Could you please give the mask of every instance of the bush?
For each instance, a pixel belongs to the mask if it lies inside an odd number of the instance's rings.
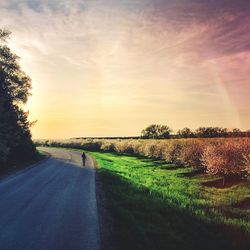
[[[37,145],[66,147],[77,148],[85,150],[122,153],[145,156],[151,158],[163,160],[185,166],[190,166],[198,169],[202,169],[211,174],[216,174],[224,176],[229,176],[236,175],[241,177],[250,176],[250,138],[194,138],[192,139],[146,140],[138,140],[134,139],[127,140],[105,139],[101,140],[93,139],[81,139],[57,141],[50,141],[46,140],[42,141],[36,141]]]
[[[163,159],[167,161],[167,162],[178,163],[179,163],[179,153],[181,149],[181,142],[177,140],[171,140],[167,143],[164,143],[163,154]]]
[[[187,140],[183,142],[183,146],[181,152],[180,150],[180,154],[179,158],[181,162],[185,165],[190,166],[192,166],[196,168],[200,168],[203,166],[202,163],[202,156],[205,148],[209,142],[204,143],[204,141],[199,139],[194,139],[190,140]]]
[[[227,140],[225,139],[218,144],[209,145],[205,148],[202,157],[203,166],[205,167],[207,172],[211,174],[218,174],[224,176],[231,176],[235,175],[243,177],[247,175],[246,157],[250,154],[250,145],[249,140],[243,140],[245,139],[237,140]]]

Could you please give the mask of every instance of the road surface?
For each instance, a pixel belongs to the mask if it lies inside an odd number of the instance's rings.
[[[81,152],[68,151],[63,149],[44,148],[42,149],[52,155],[50,158],[32,167],[0,179],[0,250],[73,250],[88,249],[95,250],[100,249],[100,240],[95,189],[95,171],[91,160],[88,156],[85,168],[82,165]]]

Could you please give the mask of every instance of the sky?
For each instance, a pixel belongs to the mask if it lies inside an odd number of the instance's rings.
[[[142,129],[153,123],[169,125],[174,131],[186,127],[195,129],[201,126],[217,126],[231,128],[250,129],[250,0],[212,0],[208,1],[198,0],[142,0],[0,0],[0,27],[9,29],[12,33],[8,46],[21,57],[20,63],[23,69],[32,79],[32,96],[25,108],[30,114],[30,121],[38,120],[32,131],[33,138],[66,138],[86,136],[128,136],[139,135]]]

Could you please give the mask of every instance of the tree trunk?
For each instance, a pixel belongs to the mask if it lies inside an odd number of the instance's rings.
[[[225,185],[225,176],[223,176],[223,188]]]

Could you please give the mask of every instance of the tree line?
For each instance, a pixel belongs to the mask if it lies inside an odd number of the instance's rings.
[[[250,132],[243,132],[239,129],[237,128],[230,130],[226,128],[216,127],[200,127],[194,131],[187,127],[180,130],[178,130],[177,134],[172,134],[172,130],[169,126],[165,125],[153,124],[142,130],[141,134],[141,138],[146,139],[159,139],[180,138],[209,138],[230,137],[248,137],[250,136]]]
[[[32,124],[28,119],[28,112],[23,111],[22,107],[27,101],[30,95],[31,85],[31,80],[21,69],[19,62],[19,57],[11,51],[7,45],[7,41],[10,35],[10,32],[6,30],[0,29],[0,170],[5,167],[17,164],[17,163],[25,161],[35,157],[36,153],[35,147],[31,139],[30,127]]]

